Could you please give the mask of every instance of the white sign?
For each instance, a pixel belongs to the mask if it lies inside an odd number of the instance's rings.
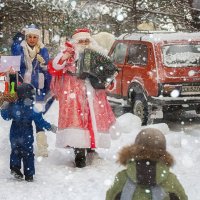
[[[18,71],[20,71],[20,68],[21,56],[1,56],[0,63],[0,72],[7,72],[11,70]]]

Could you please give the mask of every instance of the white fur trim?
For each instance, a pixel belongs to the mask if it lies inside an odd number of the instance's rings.
[[[24,83],[31,83],[31,76],[32,72],[26,71],[24,75]]]
[[[41,35],[41,31],[39,29],[33,28],[26,28],[25,31],[25,35],[32,34],[36,35],[40,37]]]
[[[99,138],[99,134],[98,136],[96,121],[94,107],[93,103],[94,91],[93,87],[92,87],[90,82],[87,78],[85,81],[85,82],[87,93],[87,97],[90,111],[92,124],[94,135],[95,141],[95,145],[98,146]]]
[[[78,129],[72,128],[68,128],[70,129],[59,130],[56,135],[56,147],[60,147],[60,148],[68,146],[72,147],[83,148],[90,148],[90,135],[88,130]]]
[[[72,40],[73,39],[77,41],[81,39],[90,39],[91,37],[90,33],[86,32],[80,32],[75,34],[72,36]]]
[[[59,53],[53,60],[53,68],[56,70],[60,70],[64,68],[66,63],[66,61],[64,61],[64,63],[62,65],[58,64],[59,61],[63,55],[63,53]]]
[[[38,89],[43,89],[44,87],[45,78],[43,73],[38,73]]]
[[[96,122],[95,112],[93,102],[94,93],[94,89],[91,85],[90,81],[87,79],[86,78],[85,83],[87,91],[87,95],[88,101],[91,117],[92,125],[94,133],[95,142],[96,148],[109,148],[111,144],[111,139],[110,132],[104,133],[102,133],[98,132]]]
[[[24,52],[24,59],[26,67],[26,70],[24,76],[24,82],[27,83],[31,83],[31,76],[33,67],[32,65],[32,61],[29,55],[28,50],[28,43],[27,45],[26,41],[22,41],[21,44],[22,47]]]
[[[24,41],[26,40],[22,41],[20,45],[22,46],[24,54],[24,58],[26,69],[24,76],[24,82],[27,83],[31,83],[31,77],[33,68],[32,63],[32,59],[29,54],[28,49],[30,48],[26,41]],[[40,41],[39,40],[37,46],[38,44],[39,48],[43,48],[44,46],[44,44]],[[35,51],[35,48],[34,49]]]
[[[89,148],[91,147],[90,142],[90,135],[88,130],[79,129],[71,128],[67,128],[69,129],[60,130],[57,132],[56,137],[56,147],[61,148],[69,146],[71,147],[82,148]],[[111,143],[111,139],[110,134],[104,133],[98,133],[99,137],[98,138],[98,145],[96,145],[96,148],[110,148]]]

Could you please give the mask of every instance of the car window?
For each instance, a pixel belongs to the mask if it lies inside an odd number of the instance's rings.
[[[200,64],[200,45],[198,44],[183,44],[185,45],[179,44],[175,44],[171,45],[166,45],[162,47],[163,60],[164,64],[168,67],[182,67],[199,66]]]
[[[111,53],[111,58],[113,62],[121,64],[123,64],[125,59],[127,48],[127,44],[123,43],[118,43],[115,48],[112,54]]]
[[[127,60],[128,64],[137,65],[146,65],[147,63],[147,46],[142,44],[131,44],[128,51],[128,58]]]

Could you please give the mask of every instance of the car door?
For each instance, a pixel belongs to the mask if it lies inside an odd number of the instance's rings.
[[[114,63],[118,68],[119,72],[117,76],[115,77],[114,84],[114,88],[111,89],[110,91],[108,87],[108,92],[112,94],[113,96],[118,97],[120,98],[122,95],[122,83],[123,71],[125,60],[126,55],[127,51],[128,43],[127,41],[117,41],[114,46],[111,50],[111,53],[109,54],[111,58]]]
[[[152,90],[155,90],[157,84],[156,77],[156,71],[154,70],[155,64],[153,62],[151,46],[149,43],[146,43],[138,41],[132,41],[129,45],[126,61],[124,65],[123,74],[123,83],[122,88],[123,92],[123,96],[126,96],[128,92],[127,91],[130,85],[134,82],[140,84],[142,88],[149,93],[152,93]]]

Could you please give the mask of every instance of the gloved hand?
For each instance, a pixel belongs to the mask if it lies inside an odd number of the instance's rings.
[[[41,64],[44,64],[45,62],[44,58],[39,54],[38,55],[37,53],[36,58]]]
[[[48,130],[54,133],[56,133],[58,129],[58,127],[53,124],[51,124],[51,128]]]
[[[64,61],[68,59],[73,55],[68,52],[64,52],[63,56],[60,58]]]
[[[1,107],[0,108],[3,109],[7,109],[9,105],[9,102],[8,101],[4,101]]]

